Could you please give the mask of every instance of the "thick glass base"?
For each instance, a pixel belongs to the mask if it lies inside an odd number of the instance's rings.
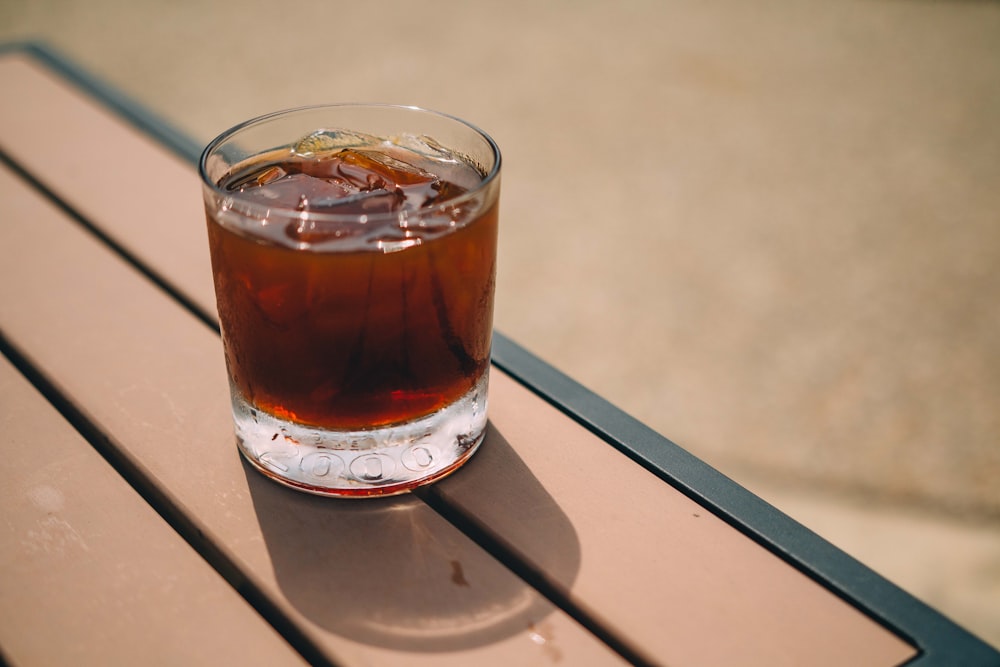
[[[367,430],[339,431],[307,426],[284,420],[253,407],[234,389],[232,393],[233,412],[238,446],[245,458],[265,475],[285,485],[317,495],[360,497],[393,495],[442,478],[454,471],[472,455],[482,441],[486,425],[488,372],[484,374],[474,388],[451,405],[439,411],[411,422]]]

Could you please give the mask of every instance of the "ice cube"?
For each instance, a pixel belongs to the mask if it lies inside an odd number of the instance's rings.
[[[378,188],[373,190],[361,191],[353,195],[335,200],[320,200],[309,203],[308,210],[314,212],[353,215],[367,215],[394,212],[400,210],[405,202],[405,196],[401,191]]]
[[[281,166],[273,165],[264,168],[246,173],[236,177],[229,176],[220,181],[220,186],[231,192],[236,191],[243,192],[248,188],[267,184],[284,177],[287,173]]]
[[[345,148],[370,147],[380,143],[380,139],[368,134],[339,129],[322,129],[314,132],[300,139],[293,147],[293,153],[298,157],[314,158],[318,155],[336,152]]]
[[[479,184],[486,174],[486,170],[472,157],[448,148],[429,136],[404,134],[393,138],[390,143],[413,154],[415,158],[414,162],[435,172],[441,178],[454,182],[469,190]]]
[[[352,189],[357,196],[338,204],[340,211],[347,213],[365,213],[394,212],[402,208],[416,210],[426,205],[428,201],[439,199],[440,181],[438,176],[388,153],[377,150],[350,149],[341,150],[318,159],[304,160],[296,166],[310,176],[341,184]],[[315,202],[310,198],[310,210],[314,209]],[[371,196],[361,197],[368,192]]]
[[[427,159],[440,163],[463,163],[467,161],[431,137],[424,135],[403,134],[392,138],[391,143]]]
[[[268,184],[281,179],[287,175],[287,173],[281,166],[271,166],[258,174],[255,180],[257,185],[260,186]]]
[[[313,245],[359,235],[361,231],[358,225],[352,222],[340,223],[328,220],[320,221],[310,218],[289,221],[286,225],[284,231],[287,238],[299,244],[309,244]]]
[[[377,187],[388,189],[410,186],[431,185],[439,180],[437,176],[421,168],[396,158],[386,153],[367,150],[344,149],[336,155],[340,165],[337,174],[362,189]],[[373,182],[380,183],[373,187]]]
[[[318,220],[314,217],[304,216],[287,223],[284,230],[286,237],[298,243],[317,244],[340,239],[364,235],[368,230],[368,220],[366,216],[397,212],[401,209],[405,199],[401,192],[379,189],[366,192],[359,192],[348,197],[336,199],[303,199],[298,210],[314,213],[326,213],[356,217],[343,220],[336,218],[325,218]]]
[[[311,210],[330,206],[339,201],[358,193],[359,189],[344,181],[318,178],[302,173],[293,173],[267,182],[259,186],[244,187],[241,191],[241,199],[247,199],[257,203],[280,208],[302,210]]]

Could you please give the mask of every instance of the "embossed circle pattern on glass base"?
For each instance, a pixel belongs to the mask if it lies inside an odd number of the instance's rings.
[[[336,431],[306,426],[278,418],[253,407],[235,389],[232,394],[233,411],[238,446],[244,457],[262,473],[280,483],[317,495],[348,497],[365,497],[394,495],[443,478],[461,466],[477,449],[485,433],[488,374],[484,375],[473,389],[450,406],[415,421],[372,430]]]

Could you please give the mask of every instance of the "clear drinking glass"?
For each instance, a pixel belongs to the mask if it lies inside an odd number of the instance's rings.
[[[477,128],[450,116],[411,107],[347,104],[292,109],[253,119],[222,134],[205,149],[200,164],[218,309],[229,375],[236,434],[240,451],[259,471],[284,484],[320,495],[367,496],[398,493],[448,475],[473,454],[485,431],[497,241],[500,153],[493,140]]]

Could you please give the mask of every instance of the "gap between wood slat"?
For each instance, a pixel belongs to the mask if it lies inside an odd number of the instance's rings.
[[[126,455],[113,438],[105,433],[7,338],[0,328],[0,350],[69,422],[147,502],[311,664],[323,667],[336,667],[323,653],[263,592],[244,577],[236,564],[204,536],[198,526],[158,489],[154,481]],[[564,612],[625,660],[637,665],[650,665],[655,663],[631,644],[595,620],[591,614],[570,600],[562,588],[529,562],[521,558],[464,511],[439,494],[419,489],[413,494],[555,606]],[[206,311],[165,278],[125,248],[61,197],[43,181],[0,148],[0,161],[69,217],[217,334],[221,331],[216,315]]]
[[[83,409],[65,395],[56,384],[27,357],[0,329],[0,351],[67,421],[162,518],[290,644],[303,658],[316,667],[336,667],[281,609],[272,603],[266,594],[243,575],[237,564],[209,540],[205,539],[203,532],[167,495],[160,491],[148,474],[128,456],[114,438],[103,432]]]
[[[563,588],[553,581],[540,569],[518,555],[512,547],[489,531],[488,527],[460,507],[449,502],[447,498],[436,492],[433,486],[415,488],[411,492],[478,545],[496,558],[515,574],[625,659],[635,665],[647,665],[662,664],[643,654],[603,626],[586,610],[570,600]]]
[[[71,219],[85,229],[139,272],[181,305],[199,320],[217,333],[221,332],[219,324],[214,315],[206,311],[194,301],[188,297],[168,280],[143,262],[69,204],[54,191],[0,148],[0,161],[18,176],[50,201]]]

